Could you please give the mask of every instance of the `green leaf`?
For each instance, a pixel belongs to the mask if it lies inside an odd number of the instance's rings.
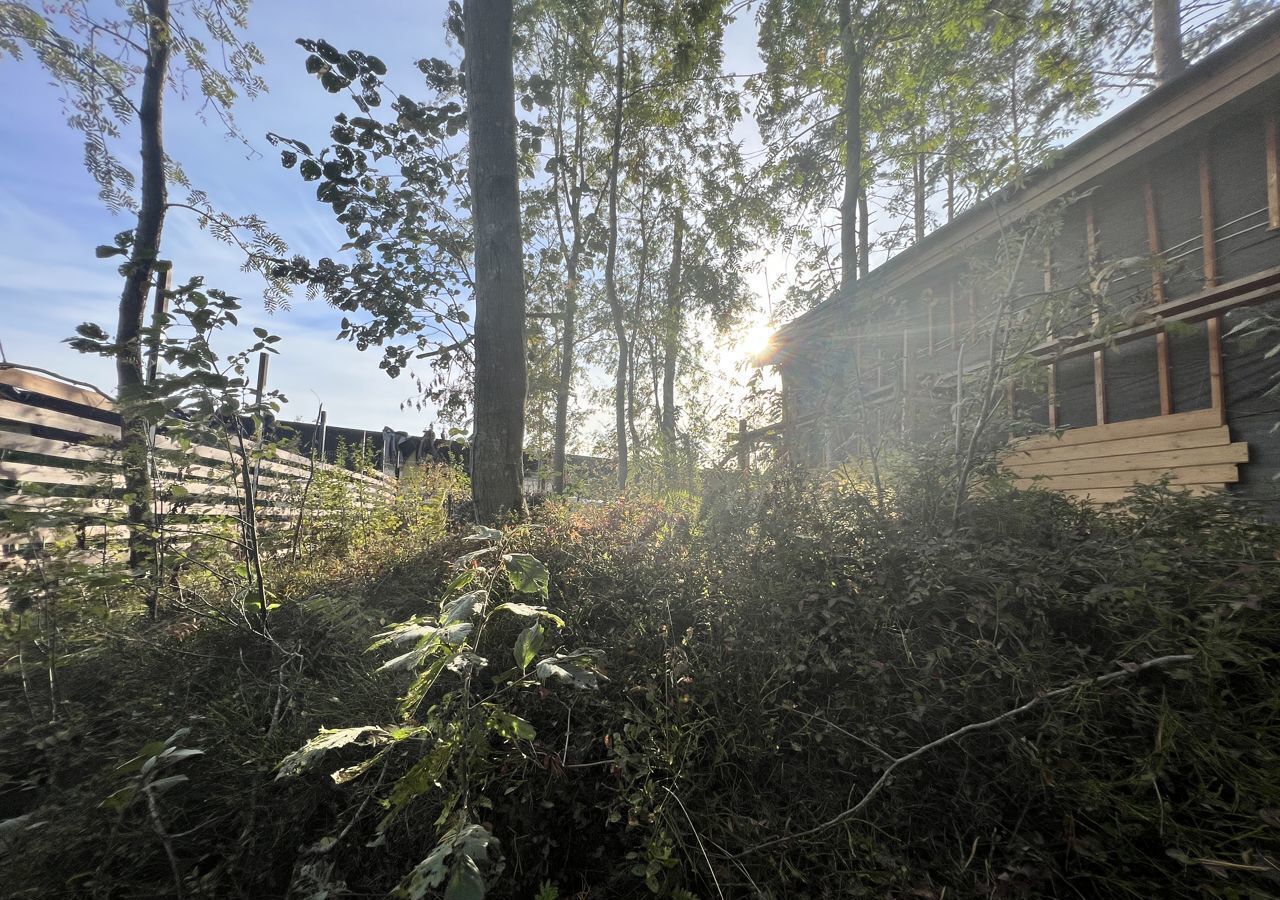
[[[465,539],[474,541],[481,540],[496,542],[502,540],[503,534],[500,530],[481,525],[476,525],[472,533]]]
[[[376,726],[358,726],[342,729],[321,729],[320,734],[286,757],[280,764],[277,778],[283,778],[297,775],[310,768],[330,751],[351,745],[378,746],[392,741],[391,735],[383,728]]]
[[[127,252],[123,248],[106,245],[100,245],[95,248],[95,256],[100,259],[107,258],[118,255],[123,255]]]
[[[513,647],[513,655],[517,664],[522,671],[526,670],[544,643],[545,637],[545,629],[541,622],[536,622],[520,632]]]
[[[454,868],[454,872],[444,893],[444,900],[484,900],[486,889],[485,881],[475,861],[469,857],[462,857]]]
[[[441,625],[451,625],[471,618],[473,614],[483,610],[484,601],[487,597],[487,591],[482,589],[469,592],[448,603],[442,610],[440,619]]]
[[[509,579],[514,589],[522,593],[548,595],[549,574],[542,562],[528,554],[518,553],[504,555],[503,560]]]
[[[565,623],[559,616],[551,612],[544,607],[515,602],[506,602],[493,609],[491,614],[495,614],[500,611],[508,611],[522,617],[531,617],[535,616],[548,619],[563,627]]]
[[[126,807],[136,794],[137,790],[137,786],[131,784],[114,792],[102,801],[98,806],[101,808],[118,811]]]
[[[598,674],[590,667],[591,657],[587,651],[581,651],[571,654],[559,654],[548,657],[538,663],[536,671],[538,679],[544,683],[553,678],[561,679],[581,689],[594,689],[598,687]]]
[[[536,730],[529,722],[520,717],[505,711],[495,706],[491,706],[488,725],[493,731],[513,742],[520,740],[533,741],[536,737]]]
[[[450,660],[450,656],[441,656],[420,672],[402,699],[400,705],[401,714],[406,718],[413,715],[422,701]]]

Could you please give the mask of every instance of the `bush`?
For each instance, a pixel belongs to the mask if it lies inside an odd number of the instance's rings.
[[[465,790],[477,824],[496,837],[485,872],[490,896],[690,897],[1263,897],[1276,895],[1280,843],[1278,529],[1252,520],[1229,498],[1188,498],[1153,489],[1103,514],[1045,492],[986,489],[956,528],[922,484],[898,483],[886,508],[853,479],[822,483],[782,471],[712,504],[638,495],[606,503],[544,502],[530,525],[506,530],[504,550],[532,555],[550,570],[548,606],[568,623],[543,648],[596,647],[603,677],[595,692],[557,683],[503,694],[504,707],[537,733],[486,737]],[[324,726],[395,725],[409,675],[372,674],[386,655],[359,653],[390,621],[435,612],[457,558],[477,545],[426,531],[420,544],[374,562],[303,562],[271,629],[278,648],[247,648],[228,628],[107,643],[63,680],[71,730],[45,729],[26,744],[7,726],[0,815],[30,815],[8,831],[4,882],[18,895],[163,893],[174,885],[164,842],[141,804],[114,815],[95,807],[127,780],[113,767],[186,726],[180,745],[207,751],[173,766],[189,778],[160,797],[162,819],[186,891],[204,896],[341,896],[388,892],[435,847],[463,770],[453,767],[389,818],[381,804],[434,738],[386,756],[360,778],[327,776],[371,756],[354,740],[312,772],[276,781],[274,767]],[[476,651],[493,661],[474,677],[488,682],[507,666],[520,622],[494,623]],[[857,815],[847,815],[896,759],[973,723],[986,723],[1042,696],[1025,711],[943,743],[899,766]],[[457,687],[445,674],[407,725],[431,723],[431,708]],[[3,715],[15,727],[26,714],[16,682],[8,684]],[[1185,653],[1191,660],[1139,671],[1146,660]]]

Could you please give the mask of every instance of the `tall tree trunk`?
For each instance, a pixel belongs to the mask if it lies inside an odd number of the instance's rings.
[[[845,67],[844,110],[845,180],[841,224],[841,243],[842,285],[849,285],[858,277],[858,238],[857,221],[858,199],[862,184],[862,145],[861,122],[862,78],[863,59],[854,33],[855,15],[852,0],[841,0],[839,14],[842,53]]]
[[[557,387],[553,450],[553,491],[558,494],[564,493],[566,484],[568,409],[575,367],[576,343],[576,318],[578,303],[578,272],[580,255],[583,242],[580,217],[582,176],[579,170],[573,187],[568,186],[568,177],[559,166],[553,175],[554,204],[561,250],[566,262],[566,278],[559,377]],[[583,127],[583,108],[579,104],[575,114],[574,164],[580,168],[582,157]],[[560,201],[561,183],[569,201],[569,216],[573,234],[572,243],[566,240]],[[563,144],[563,122],[560,118],[556,134],[557,156],[565,159]]]
[[[671,262],[668,276],[666,309],[663,319],[663,356],[661,426],[663,449],[668,475],[674,474],[675,465],[676,412],[675,405],[675,387],[679,341],[682,324],[682,294],[681,287],[683,256],[684,219],[681,211],[677,209],[674,219]]]
[[[860,277],[866,277],[869,273],[870,264],[869,251],[869,214],[867,196],[867,188],[864,183],[858,197],[859,211],[858,246],[858,262]]]
[[[127,508],[130,565],[136,568],[148,567],[155,556],[151,534],[153,496],[149,471],[149,423],[139,411],[144,385],[143,357],[141,339],[147,298],[156,268],[167,206],[167,189],[164,169],[163,100],[171,44],[168,0],[145,0],[148,18],[146,59],[138,118],[141,138],[141,194],[135,234],[120,302],[116,338],[118,347],[116,359],[118,395],[122,415],[121,446],[125,490],[129,497]]]
[[[475,240],[475,440],[472,452],[472,490],[477,520],[493,524],[512,512],[524,514],[523,479],[524,406],[527,392],[525,321],[525,295],[518,187],[512,41],[513,0],[464,0],[465,59],[470,160],[469,172]]]
[[[627,334],[623,308],[617,292],[616,273],[618,237],[618,191],[623,115],[625,64],[624,50],[625,0],[617,0],[617,52],[613,128],[609,168],[608,241],[605,268],[605,285],[606,297],[612,314],[618,357],[615,378],[615,425],[618,487],[625,487],[628,475],[628,441],[626,407],[626,391],[629,355]]]
[[[1153,56],[1157,83],[1163,83],[1181,74],[1187,68],[1182,47],[1180,0],[1153,0]]]

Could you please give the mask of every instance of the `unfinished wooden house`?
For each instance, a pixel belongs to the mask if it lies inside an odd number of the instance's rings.
[[[1020,359],[1003,382],[1009,408],[1053,431],[1020,443],[1006,463],[1017,479],[1101,502],[1118,499],[1135,484],[1163,479],[1197,492],[1224,488],[1274,498],[1280,472],[1280,353],[1268,356],[1280,339],[1240,325],[1260,315],[1280,316],[1280,16],[1274,16],[1068,146],[1053,162],[1020,185],[976,206],[778,331],[764,361],[782,372],[785,444],[792,456],[812,465],[831,465],[858,455],[877,434],[945,426],[961,384],[988,368],[996,332],[1000,360]]]

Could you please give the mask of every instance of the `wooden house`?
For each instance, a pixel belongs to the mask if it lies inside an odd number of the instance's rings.
[[[1280,354],[1267,355],[1280,341],[1280,331],[1263,338],[1241,324],[1260,315],[1280,317],[1280,15],[1275,15],[1066,147],[1047,167],[964,213],[778,331],[761,363],[779,367],[783,389],[783,439],[791,455],[811,465],[830,465],[857,455],[874,434],[945,426],[961,384],[988,368],[994,331],[1004,340],[1021,326],[1020,365],[1006,383],[1009,407],[1052,431],[1021,443],[1006,462],[1021,483],[1036,483],[1103,503],[1121,497],[1133,484],[1164,479],[1193,491],[1230,488],[1259,496],[1275,496],[1280,467]]]

